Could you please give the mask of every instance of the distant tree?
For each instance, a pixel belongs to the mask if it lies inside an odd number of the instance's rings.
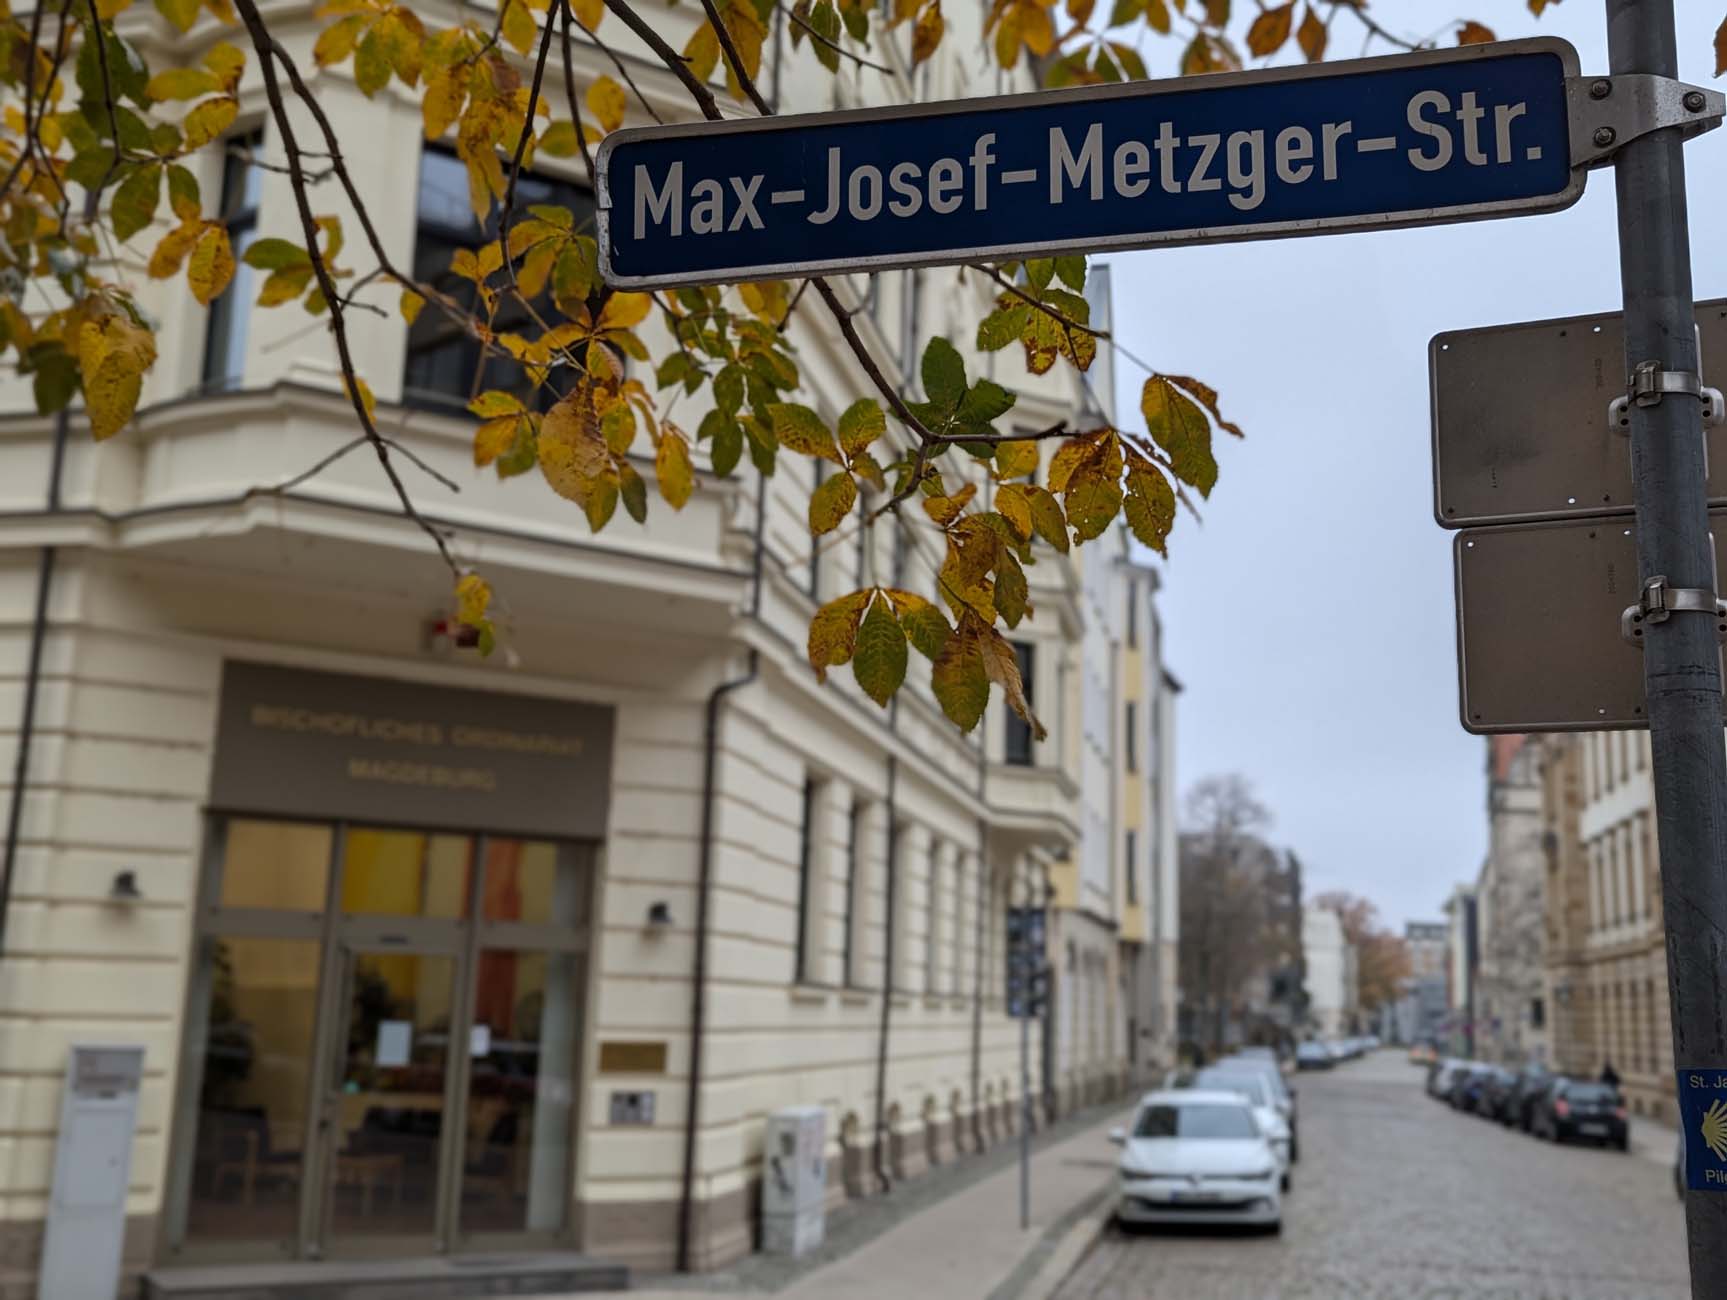
[[[1377,908],[1373,903],[1347,891],[1327,891],[1314,898],[1314,905],[1334,911],[1341,920],[1346,940],[1356,948],[1358,977],[1357,999],[1362,1010],[1372,1011],[1396,1001],[1400,995],[1402,983],[1411,974],[1411,962],[1405,939],[1381,925]]]
[[[1212,1051],[1222,1043],[1232,1011],[1249,979],[1268,965],[1269,872],[1277,867],[1276,855],[1258,834],[1271,824],[1271,815],[1239,773],[1206,778],[1191,789],[1186,801],[1181,849],[1180,933],[1179,960],[1183,997],[1194,1014],[1193,1036]]]

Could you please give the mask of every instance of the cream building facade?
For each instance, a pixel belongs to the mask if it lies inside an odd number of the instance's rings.
[[[886,528],[815,548],[804,524],[812,467],[787,459],[773,479],[703,477],[689,505],[590,535],[577,510],[531,476],[507,484],[473,469],[462,342],[355,311],[349,329],[385,435],[461,490],[401,464],[420,507],[499,591],[508,649],[485,660],[449,640],[448,575],[398,510],[364,448],[283,489],[355,435],[325,334],[295,308],[253,312],[245,273],[212,313],[153,281],[138,286],[163,342],[135,428],[97,448],[81,422],[17,415],[0,422],[0,777],[27,751],[0,975],[0,1296],[32,1296],[68,1050],[76,1042],[141,1044],[146,1058],[128,1193],[127,1275],[167,1287],[214,1263],[335,1270],[354,1257],[513,1259],[558,1250],[638,1270],[716,1267],[756,1248],[765,1120],[777,1108],[811,1103],[825,1110],[830,1208],[1003,1140],[1018,1122],[1018,1032],[1004,995],[1006,908],[1047,903],[1059,992],[1040,1032],[1045,1101],[1058,1109],[1105,1096],[1167,1047],[1174,1005],[1173,684],[1159,661],[1151,576],[1109,537],[1028,570],[1036,616],[1014,633],[1049,740],[1029,749],[998,700],[972,737],[954,730],[919,683],[883,713],[839,670],[820,686],[803,658],[805,628],[818,603],[875,580],[930,587],[928,540]],[[473,231],[458,168],[422,139],[418,105],[393,91],[365,101],[344,69],[313,73],[311,9],[286,5],[271,18],[342,134],[349,164],[391,256],[438,273]],[[924,270],[836,282],[893,384],[912,390],[923,343],[945,333],[979,372],[1023,390],[1015,427],[1040,429],[1109,404],[1061,381],[1028,386],[1015,353],[975,354],[968,331],[986,297],[980,277]],[[974,70],[980,14],[953,12],[944,53],[913,74],[904,32],[874,42],[891,75],[771,55],[766,88],[786,111],[995,93],[1023,82]],[[203,159],[202,191],[222,195],[235,232],[298,239],[286,178],[246,159],[282,157],[250,70],[233,152]],[[808,303],[794,326],[806,399],[832,419],[869,384]],[[159,59],[195,62],[216,28],[180,40],[142,8],[129,34]],[[689,115],[687,97],[642,61],[636,79],[662,117]],[[534,200],[582,204],[581,175],[539,174]],[[655,24],[681,49],[697,11],[661,10]],[[355,217],[328,186],[317,197],[353,227]],[[1069,941],[1083,979],[1061,975]],[[581,46],[583,80],[605,66]]]
[[[1609,1063],[1620,1076],[1627,1101],[1634,1113],[1674,1120],[1674,1067],[1650,753],[1647,732],[1631,731],[1541,737],[1543,813],[1549,884],[1544,916],[1548,948],[1545,976],[1553,1018],[1553,1055],[1558,1069],[1593,1075]]]

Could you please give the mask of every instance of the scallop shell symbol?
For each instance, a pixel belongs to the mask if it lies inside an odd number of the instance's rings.
[[[1700,1131],[1704,1142],[1717,1159],[1727,1160],[1727,1104],[1718,1098],[1713,1101],[1701,1120]]]

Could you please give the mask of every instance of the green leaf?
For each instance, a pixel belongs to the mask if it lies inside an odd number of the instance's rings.
[[[968,424],[988,424],[1013,408],[1017,401],[1017,396],[1006,388],[988,379],[981,379],[965,393],[960,403],[957,414],[960,422]]]
[[[767,410],[774,435],[781,446],[802,454],[822,457],[838,463],[840,459],[839,450],[832,434],[815,411],[800,404],[776,403],[768,406]]]
[[[147,82],[147,93],[151,99],[157,101],[174,101],[187,100],[218,92],[223,89],[222,83],[211,72],[197,68],[171,68],[158,73]]]
[[[1008,305],[1000,306],[980,322],[977,335],[977,345],[980,351],[993,352],[1021,339],[1029,313],[1033,310],[1029,305],[1012,298]]]
[[[1004,551],[997,572],[993,594],[996,609],[1010,628],[1017,628],[1024,617],[1028,607],[1028,590],[1026,577],[1017,559]]]
[[[65,409],[78,387],[78,370],[74,358],[57,343],[33,345],[29,355],[34,400],[39,413],[47,414]]]
[[[712,434],[709,450],[711,468],[717,476],[724,477],[731,475],[741,458],[744,444],[744,431],[737,421],[722,420]]]
[[[818,536],[830,532],[841,523],[856,503],[857,491],[855,482],[849,473],[841,471],[831,474],[812,492],[808,507],[808,521],[811,533]]]
[[[1108,442],[1100,442],[1075,468],[1068,480],[1064,495],[1067,519],[1074,531],[1076,541],[1082,542],[1100,536],[1119,512],[1122,504],[1119,455],[1111,455]]]
[[[892,612],[889,600],[877,595],[857,631],[853,664],[854,675],[859,685],[871,699],[884,709],[905,678],[908,658],[906,635]]]
[[[199,184],[194,174],[188,169],[176,163],[167,167],[168,189],[171,210],[183,221],[196,220],[201,214],[201,196]]]
[[[627,461],[620,463],[618,468],[620,495],[626,510],[632,519],[639,524],[645,523],[647,515],[647,492],[645,482]]]
[[[1146,379],[1142,392],[1141,408],[1150,436],[1169,456],[1175,476],[1207,497],[1215,483],[1218,470],[1212,451],[1210,427],[1203,410],[1163,375]]]
[[[734,362],[723,367],[714,378],[712,386],[716,405],[726,416],[735,416],[744,401],[746,374],[745,370]]]
[[[288,240],[274,237],[264,237],[256,240],[248,246],[242,258],[245,264],[257,269],[272,270],[313,265],[307,250]]]
[[[117,152],[110,144],[100,144],[77,152],[66,169],[66,177],[89,190],[95,190],[107,176]]]
[[[938,658],[952,633],[952,629],[940,608],[932,603],[924,601],[921,605],[902,611],[901,623],[912,646],[932,661]]]
[[[956,349],[945,337],[937,335],[928,340],[921,362],[921,377],[926,397],[930,403],[950,411],[956,408],[966,394],[966,379],[963,361]]]
[[[1027,280],[1031,287],[1039,293],[1048,288],[1055,271],[1055,260],[1050,258],[1028,260],[1025,265]]]
[[[162,167],[158,164],[148,164],[135,170],[116,188],[111,203],[111,218],[115,237],[124,243],[151,224],[160,202]]]
[[[1135,465],[1126,476],[1126,494],[1123,507],[1127,523],[1138,540],[1162,554],[1167,554],[1166,540],[1175,519],[1176,499],[1171,486],[1161,473],[1152,467]]]
[[[858,454],[886,432],[886,420],[881,405],[873,398],[861,398],[842,413],[838,425],[838,442],[848,459]]]
[[[809,27],[827,40],[812,40],[812,48],[818,61],[831,73],[838,73],[840,53],[836,48],[841,26],[839,16],[830,0],[820,0],[808,16]]]
[[[827,668],[842,665],[850,660],[855,650],[859,623],[870,594],[868,590],[860,590],[838,598],[820,607],[811,620],[808,638],[808,658],[817,675],[818,680],[825,681]]]
[[[680,349],[669,354],[660,362],[655,372],[656,385],[662,389],[683,382],[690,373],[693,367],[688,354]]]
[[[182,33],[187,32],[195,21],[202,7],[203,0],[155,0],[156,9],[165,17]]]
[[[1070,549],[1065,517],[1060,504],[1048,489],[1033,486],[1029,489],[1032,522],[1035,533],[1057,549],[1065,553]]]
[[[380,35],[378,26],[373,26],[359,43],[354,60],[354,75],[356,84],[363,94],[369,98],[373,96],[387,84],[391,75],[391,67],[386,46]]]
[[[1054,261],[1055,276],[1076,292],[1083,292],[1086,278],[1086,260],[1083,254],[1056,257]]]
[[[989,681],[978,646],[975,630],[967,623],[946,640],[932,667],[932,687],[936,698],[948,718],[965,731],[971,731],[981,718],[988,703]]]

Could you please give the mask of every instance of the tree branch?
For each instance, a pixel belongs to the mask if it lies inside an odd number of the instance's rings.
[[[592,190],[598,193],[597,169],[586,139],[586,133],[582,123],[573,70],[573,55],[570,28],[573,18],[569,0],[560,0],[563,39],[562,56],[562,66],[565,91],[573,126]]]
[[[530,88],[530,97],[524,113],[522,128],[519,132],[502,203],[498,238],[511,288],[517,288],[516,268],[509,246],[510,229],[514,219],[515,196],[527,143],[532,134],[532,128],[542,89],[545,68],[554,32],[552,16],[548,9]],[[579,117],[574,125],[579,138],[582,134]]]
[[[596,48],[605,53],[626,83],[636,95],[644,111],[658,124],[663,124],[663,120],[634,79],[623,59],[591,29],[574,16],[568,0],[564,0],[563,7],[566,26],[572,21]]]
[[[463,572],[450,550],[445,535],[420,515],[391,460],[388,445],[377,428],[362,392],[347,337],[345,311],[334,279],[318,243],[319,227],[311,210],[304,166],[294,129],[283,98],[275,64],[278,49],[252,0],[238,0],[238,7],[259,58],[271,115],[280,134],[291,173],[291,185],[307,250],[330,315],[329,324],[351,404],[406,517],[431,539],[439,554],[454,576],[461,577]],[[329,151],[334,160],[340,158],[333,141]],[[350,185],[343,170],[344,186]]]
[[[608,9],[615,13],[666,65],[679,79],[695,99],[705,118],[715,121],[721,120],[723,116],[711,91],[689,68],[685,59],[679,54],[639,15],[633,10],[627,0],[605,0]]]
[[[702,6],[715,33],[719,44],[741,88],[763,116],[774,116],[774,110],[760,93],[749,73],[745,70],[741,56],[729,31],[722,20],[713,0],[701,0]]]
[[[896,70],[886,65],[875,62],[843,46],[819,32],[793,9],[786,8],[782,3],[779,7],[794,24],[800,28],[814,40],[831,49],[839,55],[860,65],[890,76],[897,76]]]

